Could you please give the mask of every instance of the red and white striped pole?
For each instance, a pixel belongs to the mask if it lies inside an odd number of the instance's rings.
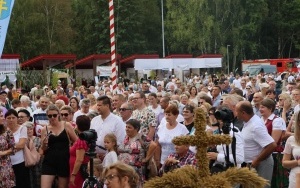
[[[111,54],[112,72],[111,76],[112,80],[112,84],[113,94],[116,94],[117,82],[116,84],[117,78],[116,61],[116,56],[115,43],[115,39],[114,22],[114,9],[113,0],[109,0],[109,12],[110,28],[110,32],[111,50]]]

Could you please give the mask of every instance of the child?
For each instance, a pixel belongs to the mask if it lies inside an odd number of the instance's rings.
[[[111,133],[109,134],[107,134],[104,138],[104,145],[108,152],[105,156],[102,164],[103,168],[105,168],[109,166],[118,161],[117,155],[116,150],[117,152],[117,140],[115,135]]]
[[[94,177],[95,177],[97,181],[95,185],[94,184],[94,188],[100,188],[104,187],[104,182],[102,181],[103,177],[102,179],[102,173],[104,169],[103,168],[101,162],[101,160],[97,158],[94,158],[93,161],[93,169]],[[82,188],[90,188],[92,187],[88,185],[88,180],[84,180],[86,181],[84,182]],[[90,171],[90,163],[88,163],[88,174]]]

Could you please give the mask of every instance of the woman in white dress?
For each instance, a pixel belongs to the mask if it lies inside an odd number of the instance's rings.
[[[300,174],[300,124],[300,115],[299,111],[294,114],[295,122],[295,134],[289,137],[286,142],[285,148],[283,152],[284,154],[282,162],[283,167],[291,169],[289,177],[289,188],[295,188],[296,186],[296,176],[299,172]]]

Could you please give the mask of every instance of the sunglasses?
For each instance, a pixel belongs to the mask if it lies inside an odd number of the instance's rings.
[[[61,116],[65,116],[66,117],[70,115],[67,113],[61,113]]]
[[[59,115],[57,114],[48,114],[48,116],[47,114],[48,118],[53,118],[51,117],[55,118]]]
[[[120,108],[119,111],[124,111],[129,110],[131,109],[124,108]]]

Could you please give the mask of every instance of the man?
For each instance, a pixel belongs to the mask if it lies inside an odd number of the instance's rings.
[[[117,94],[113,96],[112,99],[112,103],[113,113],[116,115],[120,116],[120,112],[119,110],[122,104],[126,102],[125,97],[121,94]]]
[[[157,118],[157,125],[160,125],[161,121],[164,117],[164,110],[168,107],[170,99],[169,97],[165,96],[161,98],[160,101],[160,105],[162,110],[161,111],[158,115]]]
[[[76,122],[76,118],[81,115],[86,115],[93,110],[90,109],[91,103],[89,99],[82,99],[80,105],[80,110],[76,111],[74,114],[73,118],[73,122]]]
[[[267,89],[266,96],[266,97],[271,99],[276,102],[276,94],[275,90],[269,89],[268,91]]]
[[[37,101],[37,96],[43,96],[45,93],[45,91],[41,88],[40,84],[36,84],[36,88],[33,92],[33,100],[36,101]]]
[[[8,98],[7,97],[7,92],[3,90],[0,92],[0,105],[8,110],[11,108],[11,105]]]
[[[298,89],[294,89],[292,92],[292,97],[294,104],[295,102],[294,113],[295,113],[299,111],[300,109],[300,90]]]
[[[142,84],[142,90],[141,91],[145,94],[151,93],[150,92],[149,88],[150,84],[146,81],[143,81]]]
[[[220,105],[221,101],[221,96],[220,94],[221,90],[220,86],[214,86],[212,89],[212,94],[211,92],[212,98],[212,103],[213,105],[211,106],[215,107],[218,107]]]
[[[21,102],[19,99],[13,99],[11,103],[13,109],[18,109],[22,107]]]
[[[221,89],[221,95],[226,94],[228,94],[228,92],[225,88],[225,84],[224,81],[219,81],[219,83],[218,83]]]
[[[259,176],[260,176],[267,180],[271,183],[273,171],[274,161],[272,157],[272,153],[276,147],[276,143],[275,143],[273,138],[269,135],[266,127],[262,120],[258,116],[254,114],[250,102],[246,101],[242,101],[237,104],[236,109],[237,118],[244,121],[244,126],[242,131],[242,135],[244,139],[244,156],[246,165],[251,168],[255,168]],[[270,187],[270,185],[269,185],[265,187]]]
[[[191,165],[195,167],[196,167],[197,163],[196,157],[194,153],[193,152],[189,150],[189,145],[175,145],[175,153],[171,153],[167,158],[165,162],[159,171],[160,176],[161,175],[177,168],[180,168],[186,165]]]
[[[35,126],[36,135],[39,136],[40,136],[42,127],[43,127],[49,124],[49,121],[46,112],[46,110],[48,106],[50,101],[49,98],[45,97],[46,96],[41,96],[40,101],[39,99],[39,104],[40,108],[35,110],[33,113],[33,118]]]
[[[269,91],[270,86],[266,83],[262,83],[261,85],[260,83],[260,88],[262,96],[265,97],[266,97],[266,93],[268,89]]]
[[[132,99],[133,105],[135,109],[132,115],[132,119],[135,119],[140,120],[141,126],[140,131],[144,136],[148,136],[149,139],[153,139],[155,131],[155,128],[157,124],[156,122],[156,118],[155,113],[151,110],[147,108],[146,103],[146,97],[143,91],[139,92],[136,92],[133,97]]]
[[[165,94],[165,90],[164,92],[163,88],[161,84],[158,84],[157,87],[157,93],[161,93],[163,96]]]
[[[259,110],[260,104],[263,99],[263,97],[261,93],[260,92],[256,92],[253,97],[253,102],[254,106],[253,107],[254,114],[255,114],[260,117],[261,117],[260,111]]]
[[[123,86],[123,85],[120,81],[117,86],[116,93],[117,94],[123,94],[124,91]]]
[[[241,131],[243,127],[243,121],[242,121],[237,118],[236,111],[235,109],[238,102],[243,101],[243,98],[240,96],[235,94],[231,94],[226,96],[223,98],[223,105],[227,106],[233,113],[234,114],[233,125],[234,126],[236,127]]]
[[[57,94],[56,100],[63,100],[66,106],[67,105],[69,104],[69,100],[64,94],[64,90],[62,89],[58,89],[56,94]]]
[[[99,93],[98,92],[95,88],[94,86],[90,86],[89,88],[91,92],[91,94],[93,94],[97,100],[98,96],[99,98]]]
[[[133,110],[133,106],[129,103],[125,102],[127,103],[123,103],[120,108],[119,111],[121,117],[124,123],[125,123],[130,119],[131,119],[132,114]]]
[[[240,83],[241,83],[241,88],[240,89],[242,90],[243,94],[242,96],[246,96],[247,91],[246,88],[246,80],[242,79]]]
[[[90,128],[95,130],[97,133],[98,139],[97,137],[96,145],[104,147],[104,138],[107,134],[112,133],[116,136],[118,145],[122,142],[124,141],[125,135],[125,124],[120,117],[117,116],[112,113],[111,112],[111,103],[109,97],[105,96],[101,96],[97,98],[97,109],[100,115],[95,117],[91,120],[91,126]],[[105,150],[97,148],[97,153],[104,154]]]
[[[238,74],[236,74],[235,79],[233,81],[234,86],[238,88],[241,88],[241,82],[240,75]]]

